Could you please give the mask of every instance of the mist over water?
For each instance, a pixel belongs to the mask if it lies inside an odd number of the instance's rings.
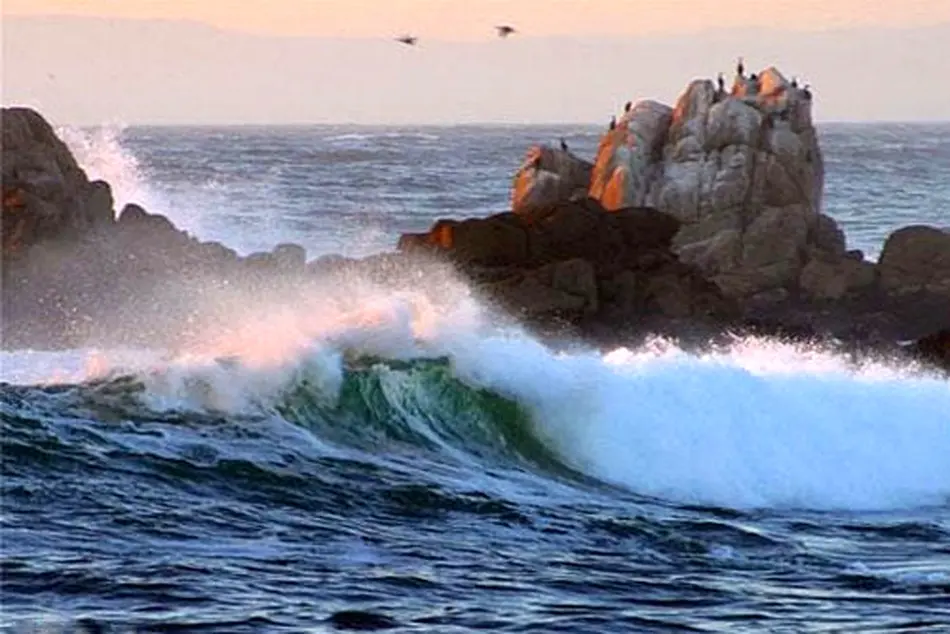
[[[315,285],[306,295],[259,299],[235,290],[209,297],[203,312],[228,315],[183,349],[3,352],[0,363],[5,522],[4,625],[85,618],[116,626],[147,623],[227,631],[300,631],[350,609],[391,619],[398,631],[466,631],[486,626],[523,631],[812,630],[819,627],[884,628],[950,626],[950,459],[950,383],[885,359],[845,359],[825,350],[750,338],[699,356],[659,338],[642,348],[599,351],[577,345],[551,350],[493,312],[443,267],[432,265],[385,284],[360,279]],[[341,249],[352,256],[390,248],[401,231],[422,230],[439,216],[482,215],[506,206],[507,179],[530,138],[563,136],[580,151],[593,149],[594,132],[513,128],[509,130],[127,130],[65,135],[89,175],[112,182],[118,205],[137,201],[204,239],[218,239],[247,253],[288,239],[306,246],[309,258]],[[873,207],[845,212],[840,184],[851,176],[831,171],[826,199],[853,238],[879,244],[893,218],[875,223]],[[834,131],[825,148],[833,158],[843,145],[884,161],[879,131]],[[924,196],[919,221],[939,205]]]

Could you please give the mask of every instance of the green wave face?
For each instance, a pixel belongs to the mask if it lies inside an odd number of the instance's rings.
[[[448,359],[415,360],[406,362],[364,357],[348,362],[339,394],[333,400],[314,382],[304,377],[295,382],[283,395],[276,408],[286,420],[306,427],[323,439],[374,452],[403,445],[451,455],[456,458],[511,465],[512,461],[524,468],[566,473],[566,468],[535,434],[534,425],[528,412],[515,402],[483,389],[470,387],[455,377]]]

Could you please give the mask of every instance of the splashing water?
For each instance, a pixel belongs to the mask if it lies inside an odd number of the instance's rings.
[[[68,127],[57,128],[56,132],[64,141],[90,180],[104,180],[111,186],[117,212],[127,204],[136,203],[150,210],[161,209],[165,207],[160,195],[149,186],[138,159],[120,142],[125,126],[114,125],[87,129]]]
[[[486,388],[519,404],[532,414],[537,435],[575,469],[639,493],[686,502],[738,507],[778,507],[878,509],[943,503],[950,489],[950,383],[875,362],[854,367],[832,353],[756,339],[741,340],[729,350],[696,357],[662,341],[641,350],[554,352],[517,330],[499,327],[462,285],[443,282],[438,291],[395,292],[373,284],[357,285],[273,314],[249,318],[222,337],[209,338],[206,348],[178,355],[145,374],[150,407],[242,411],[270,409],[287,387],[306,377],[331,399],[341,384],[347,358],[366,356],[397,360],[447,358],[454,374],[471,388]]]

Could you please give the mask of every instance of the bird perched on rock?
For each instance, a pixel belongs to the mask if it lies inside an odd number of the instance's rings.
[[[719,92],[725,92],[724,75],[720,72],[717,77],[717,84]]]
[[[739,57],[737,61],[737,73],[739,77],[744,77],[744,67],[743,58]]]
[[[508,25],[500,25],[495,27],[499,37],[504,38],[508,37],[508,36],[517,32],[516,29]]]
[[[633,102],[629,101],[627,103],[626,101],[624,108],[624,112],[626,113],[630,111],[632,107],[632,103]]]
[[[405,35],[394,39],[397,40],[396,41],[410,46],[414,46],[417,43],[418,39],[417,37],[409,35]]]
[[[609,125],[609,130],[614,130],[616,127],[616,117],[612,116]]]
[[[568,151],[568,146],[564,139],[562,137],[560,140],[560,149],[566,152]]]

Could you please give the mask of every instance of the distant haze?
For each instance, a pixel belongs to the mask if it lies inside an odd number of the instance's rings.
[[[141,123],[171,124],[292,123],[605,123],[626,101],[649,98],[671,103],[693,77],[714,77],[719,70],[731,77],[736,56],[742,54],[753,71],[774,63],[782,71],[813,85],[818,120],[950,120],[950,83],[945,81],[950,55],[950,22],[932,26],[911,10],[894,27],[874,26],[806,31],[746,27],[689,33],[673,32],[621,36],[616,34],[549,35],[519,34],[503,41],[491,36],[491,20],[477,28],[489,31],[483,38],[447,35],[442,40],[423,38],[414,49],[394,42],[391,34],[346,38],[280,35],[275,26],[255,34],[186,21],[65,16],[3,17],[3,105],[30,104],[60,124]],[[868,12],[867,25],[884,20],[880,10]],[[154,8],[174,3],[137,3]],[[552,13],[560,5],[549,1]]]

